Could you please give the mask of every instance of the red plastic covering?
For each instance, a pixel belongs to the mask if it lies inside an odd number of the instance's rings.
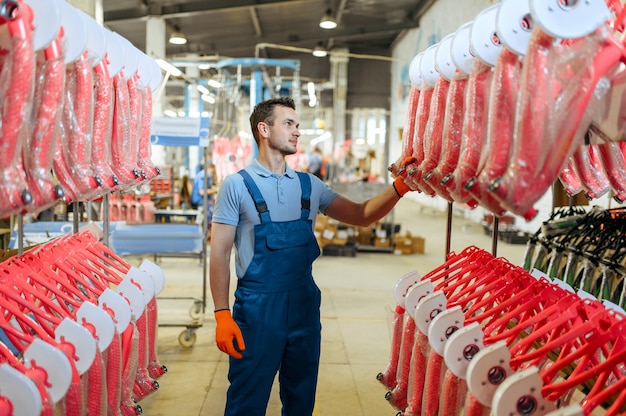
[[[410,176],[415,172],[416,168],[424,159],[424,146],[423,142],[429,115],[430,104],[433,96],[434,89],[427,84],[425,82],[421,88],[418,102],[417,111],[417,119],[415,125],[415,131],[413,137],[413,154],[412,154],[414,161],[410,165],[406,166],[406,170],[401,176],[405,177],[405,181],[412,190],[421,190],[415,182],[410,179]]]
[[[415,87],[411,87],[408,99],[408,106],[405,124],[403,132],[402,147],[402,152],[398,159],[390,165],[388,169],[393,177],[396,177],[401,175],[405,168],[405,160],[413,155],[413,145],[415,130],[415,124],[417,115],[417,111],[420,94],[420,90]]]
[[[464,73],[457,71],[450,83],[446,105],[445,117],[443,125],[441,157],[436,167],[425,175],[424,179],[435,191],[439,195],[449,200],[453,199],[446,186],[452,175],[459,161],[462,136],[463,122],[465,114],[465,102],[466,88],[468,81],[468,75]]]
[[[564,45],[535,27],[524,62],[520,86],[521,91],[517,106],[514,147],[509,167],[504,175],[492,184],[494,194],[508,210],[527,219],[533,218],[537,212],[532,206],[553,183],[576,148],[581,144],[591,118],[584,113],[599,79],[618,63],[622,55],[622,50],[605,28],[598,29],[594,34]]]
[[[598,145],[598,149],[601,162],[607,175],[615,194],[614,198],[620,203],[626,201],[626,142],[621,142],[619,143],[603,143]]]
[[[52,175],[53,159],[56,146],[65,86],[65,65],[61,52],[61,39],[60,34],[44,52],[45,59],[37,63],[37,76],[35,82],[35,93],[30,124],[32,128],[26,138],[26,145],[23,152],[23,158],[28,187],[33,199],[33,210],[42,210],[51,205],[64,195],[62,188],[58,185]]]
[[[424,136],[423,144],[424,148],[424,159],[417,168],[415,174],[409,179],[419,184],[418,187],[428,194],[432,195],[436,194],[436,189],[430,185],[426,178],[437,166],[442,155],[443,139],[443,134],[445,123],[448,93],[450,86],[450,81],[439,75],[431,101],[430,112]],[[442,198],[451,199],[447,191],[443,191]]]
[[[459,162],[446,184],[452,197],[456,202],[465,203],[472,208],[477,207],[477,202],[465,188],[465,184],[477,174],[481,156],[487,135],[487,122],[488,100],[493,73],[493,68],[476,59],[466,87],[465,112]]]
[[[0,50],[0,104],[2,102],[0,138],[0,197],[3,202],[0,207],[0,217],[6,217],[13,214],[26,212],[27,206],[32,203],[32,197],[27,188],[25,175],[20,159],[28,130],[26,127],[29,120],[33,101],[35,69],[35,57],[32,39],[32,25],[33,17],[32,10],[25,4],[19,2],[19,11],[14,19],[7,21],[1,20],[0,25],[7,25],[10,36],[10,50]]]
[[[487,209],[497,216],[503,215],[506,211],[495,197],[490,193],[489,188],[493,180],[503,175],[508,167],[513,141],[515,118],[515,110],[519,88],[519,80],[522,68],[522,62],[519,56],[507,48],[503,48],[495,65],[488,106],[487,133],[486,141],[482,151],[483,157],[483,163],[479,166],[477,175],[469,180],[465,187],[478,202],[483,207]]]

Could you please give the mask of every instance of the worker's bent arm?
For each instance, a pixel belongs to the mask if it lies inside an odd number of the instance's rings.
[[[387,215],[400,199],[400,197],[392,185],[390,186],[381,193],[361,203],[357,203],[346,198],[340,195],[333,200],[326,210],[325,214],[335,219],[344,223],[359,226],[366,227],[372,224]]]
[[[232,247],[234,242],[236,227],[234,226],[213,222],[211,232],[210,266],[209,270],[210,276],[210,287],[214,304],[215,310],[224,309],[229,308],[230,260]]]

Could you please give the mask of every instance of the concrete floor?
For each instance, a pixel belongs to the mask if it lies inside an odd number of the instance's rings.
[[[444,262],[447,214],[404,198],[394,211],[394,221],[402,227],[401,231],[409,231],[426,239],[425,254],[397,255],[389,253],[359,252],[356,257],[340,257],[322,256],[314,263],[314,275],[322,293],[322,314],[323,338],[320,374],[315,415],[332,416],[336,415],[369,416],[395,415],[396,411],[384,400],[385,390],[375,377],[386,368],[389,358],[391,309],[394,305],[393,288],[399,278],[410,271],[417,270],[424,274]],[[178,341],[179,334],[185,330],[185,326],[159,327],[158,342],[159,360],[169,371],[159,379],[160,389],[139,402],[145,415],[217,416],[223,414],[227,385],[228,357],[219,351],[214,343],[213,305],[207,291],[207,303],[204,323],[195,333],[198,339],[192,348],[183,348]],[[164,258],[157,261],[166,275],[166,287],[160,295],[159,314],[161,324],[173,320],[178,326],[189,320],[188,312],[193,302],[183,297],[202,297],[202,267],[197,259]],[[486,235],[481,225],[466,219],[457,213],[452,220],[451,249],[458,252],[471,244],[491,251],[492,243],[491,237]],[[507,244],[499,241],[497,254],[516,264],[521,264],[525,246]],[[270,400],[266,415],[280,415],[280,404],[276,388]],[[140,259],[128,258],[129,262],[138,264]]]

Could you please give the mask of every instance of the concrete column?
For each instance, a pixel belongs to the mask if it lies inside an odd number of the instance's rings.
[[[333,150],[339,145],[342,145],[345,140],[346,124],[347,91],[348,85],[348,64],[349,60],[348,56],[349,50],[344,47],[339,49],[334,49],[330,57],[331,68],[330,73],[330,79],[334,86],[333,95]]]
[[[203,103],[200,97],[200,93],[194,83],[187,86],[186,91],[185,103],[187,108],[185,109],[188,117],[200,117],[203,109]],[[189,166],[189,169],[195,177],[195,166],[201,161],[202,153],[202,149],[196,146],[191,146],[187,148],[187,155],[184,161],[186,166]],[[185,73],[190,79],[199,80],[200,76],[200,70],[198,66],[189,64],[185,69]],[[188,58],[191,63],[198,60],[199,56],[198,54],[189,54]]]
[[[187,94],[186,101],[188,104],[187,112],[187,116],[191,116],[202,111],[202,107],[200,100],[200,94],[197,89],[195,84],[190,84],[187,89]],[[197,65],[193,65],[189,64],[185,69],[185,73],[189,78],[194,80],[198,80],[200,76],[200,70]],[[190,62],[193,62],[199,59],[199,54],[188,54],[187,57]]]
[[[144,52],[149,56],[155,59],[157,58],[166,59],[166,27],[165,20],[159,16],[148,16],[146,23],[146,49]],[[152,161],[156,164],[165,164],[166,155],[164,146],[152,146]],[[162,95],[153,97],[153,107],[152,116],[162,116],[165,100],[164,89]]]

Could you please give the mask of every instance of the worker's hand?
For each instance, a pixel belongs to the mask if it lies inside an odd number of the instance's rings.
[[[417,164],[417,160],[415,157],[411,156],[407,156],[399,163],[399,167],[398,169],[397,176],[405,178],[409,175],[409,171],[415,169],[415,165]]]
[[[238,359],[242,358],[241,351],[245,350],[245,346],[242,334],[240,329],[236,322],[232,318],[230,310],[226,309],[216,311],[214,314],[216,322],[216,343],[219,349],[231,356]]]
[[[406,183],[403,177],[399,176],[393,181],[393,186],[396,192],[399,197],[403,197],[407,192],[411,191],[411,189]]]

